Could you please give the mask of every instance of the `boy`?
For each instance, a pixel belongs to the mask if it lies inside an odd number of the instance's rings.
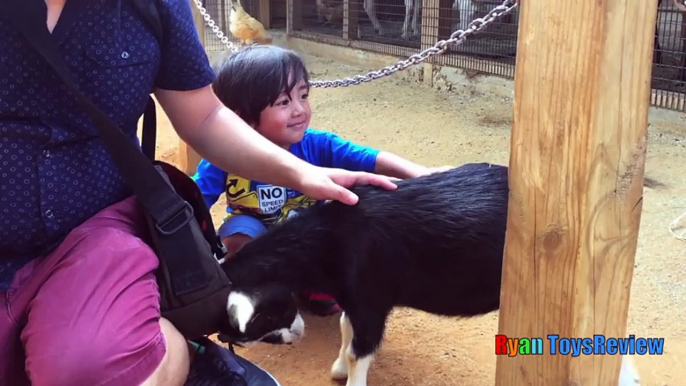
[[[266,138],[300,158],[314,165],[377,173],[402,179],[423,175],[438,170],[427,168],[390,153],[352,143],[332,133],[309,128],[311,109],[308,101],[309,79],[304,63],[296,53],[274,46],[252,46],[235,53],[219,66],[213,88],[222,102]],[[318,202],[293,190],[249,180],[220,169],[204,159],[200,162],[194,178],[201,190],[208,206],[212,206],[222,193],[226,195],[228,216],[217,232],[228,250],[229,257],[236,253],[244,244],[261,235],[268,227],[295,215],[299,209],[318,204]],[[330,315],[340,310],[333,299],[323,294],[300,294],[305,297],[309,310],[317,315]]]

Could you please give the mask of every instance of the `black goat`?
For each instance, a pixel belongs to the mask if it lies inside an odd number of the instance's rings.
[[[390,191],[368,186],[354,189],[360,199],[358,205],[350,206],[336,202],[310,208],[247,244],[223,265],[234,285],[228,303],[229,317],[221,331],[221,339],[240,342],[261,340],[270,343],[290,343],[302,336],[303,326],[291,291],[316,290],[333,295],[344,311],[341,317],[341,349],[331,371],[334,378],[348,378],[347,386],[364,386],[373,355],[382,341],[387,317],[395,306],[405,306],[440,315],[470,317],[499,309],[502,267],[509,195],[507,167],[488,164],[468,164],[448,171],[399,182],[397,190]]]

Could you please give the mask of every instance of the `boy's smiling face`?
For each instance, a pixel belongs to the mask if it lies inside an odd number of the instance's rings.
[[[311,117],[311,108],[308,100],[309,88],[305,81],[301,81],[291,90],[290,94],[282,93],[276,100],[273,105],[267,107],[261,112],[259,124],[255,129],[265,137],[279,146],[287,149],[292,144],[301,141],[304,133],[309,125]]]

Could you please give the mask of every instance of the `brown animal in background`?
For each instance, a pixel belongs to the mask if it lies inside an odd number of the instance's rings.
[[[240,0],[236,0],[231,2],[230,24],[229,29],[232,35],[240,40],[244,44],[252,44],[256,42],[259,43],[268,44],[272,43],[272,38],[266,31],[263,25],[257,20],[248,14],[243,8],[240,3]]]
[[[337,4],[339,5],[332,6],[330,1],[326,0],[316,0],[316,7],[318,19],[320,23],[325,17],[327,21],[324,25],[334,22],[341,21],[343,18],[343,3]]]

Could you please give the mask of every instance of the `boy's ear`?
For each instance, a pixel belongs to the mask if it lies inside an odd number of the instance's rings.
[[[248,122],[245,118],[240,110],[234,110],[235,114],[244,121],[250,126],[254,128],[252,123]]]
[[[243,115],[241,111],[241,110],[238,109],[234,111],[236,115],[248,124],[251,128],[255,129],[257,125],[256,124],[255,122],[248,121]]]

